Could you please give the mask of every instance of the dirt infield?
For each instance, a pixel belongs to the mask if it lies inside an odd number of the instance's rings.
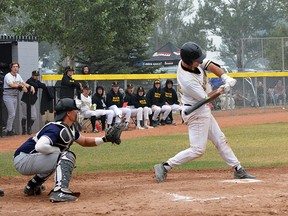
[[[0,187],[5,190],[5,196],[0,198],[0,215],[77,215],[152,215],[235,215],[288,215],[288,182],[288,167],[260,168],[249,168],[250,172],[257,176],[258,182],[251,182],[243,181],[231,182],[233,173],[227,166],[227,169],[214,169],[179,171],[174,170],[169,173],[167,182],[160,184],[155,182],[153,170],[145,172],[100,173],[92,174],[80,174],[74,175],[71,184],[71,189],[82,192],[78,202],[53,204],[48,201],[47,190],[43,195],[36,197],[25,197],[22,192],[23,188],[29,177],[10,177],[0,178]],[[288,122],[288,114],[286,109],[277,108],[272,110],[248,109],[236,111],[216,112],[214,114],[220,126],[225,127],[278,122]],[[167,126],[135,132],[135,130],[123,132],[123,140],[133,137],[138,137],[177,133],[188,130],[185,125],[179,124],[176,126]],[[15,150],[28,136],[16,136],[12,138],[0,138],[1,152]],[[50,189],[54,186],[52,178],[47,181],[46,187]]]

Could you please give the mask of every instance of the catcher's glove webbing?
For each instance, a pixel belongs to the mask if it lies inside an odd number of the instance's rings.
[[[117,144],[118,146],[121,142],[121,134],[125,127],[123,126],[126,126],[122,123],[118,123],[120,124],[116,124],[108,129],[105,133],[105,137],[104,135],[103,140],[105,142],[112,142],[112,144]]]

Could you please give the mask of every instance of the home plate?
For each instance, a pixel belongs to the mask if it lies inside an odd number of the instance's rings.
[[[227,183],[238,183],[242,184],[249,183],[256,183],[263,182],[262,180],[254,179],[232,179],[230,180],[225,180],[222,182]]]

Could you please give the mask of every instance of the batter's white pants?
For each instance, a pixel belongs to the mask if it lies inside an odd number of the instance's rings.
[[[182,117],[188,126],[189,139],[190,143],[190,147],[187,149],[180,152],[171,158],[167,161],[170,166],[173,167],[183,164],[202,156],[206,150],[207,140],[210,139],[217,149],[220,155],[223,159],[229,166],[234,167],[240,164],[240,163],[227,143],[225,135],[224,135],[214,117],[212,116],[210,108],[206,104],[204,106],[193,112],[189,115],[185,115],[182,111]],[[183,109],[187,108],[185,105]]]
[[[113,120],[114,114],[113,110],[95,109],[97,110],[88,110],[82,113],[82,114],[84,117],[85,118],[89,118],[89,119],[93,116],[95,116],[97,118],[101,116],[102,116],[106,115],[107,119],[107,124],[110,125],[111,125]]]
[[[152,120],[157,121],[157,119],[160,113],[161,113],[162,111],[163,115],[162,119],[165,120],[166,120],[166,119],[171,111],[171,106],[169,105],[163,105],[162,107],[154,105],[153,104],[152,109],[153,115]]]

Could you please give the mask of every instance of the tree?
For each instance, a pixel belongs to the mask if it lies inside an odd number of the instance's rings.
[[[180,48],[185,42],[192,41],[198,43],[204,50],[213,48],[212,41],[207,39],[207,32],[199,23],[195,16],[197,12],[194,6],[193,1],[189,0],[158,0],[156,5],[158,9],[159,17],[155,23],[153,35],[151,36],[149,44],[150,44],[150,54],[167,43],[167,42],[171,42]]]
[[[287,70],[288,68],[288,45],[287,47],[288,41],[288,29],[287,25],[279,23],[272,32],[271,35],[274,36],[270,39],[264,40],[264,54],[269,63],[269,69],[274,70]]]
[[[147,38],[151,31],[151,25],[157,16],[154,9],[155,0],[137,0],[131,1],[121,0],[113,1],[91,0],[63,0],[59,1],[55,0],[45,1],[32,0],[28,1],[22,0],[18,0],[18,5],[23,12],[26,22],[13,30],[19,34],[32,35],[38,35],[40,41],[47,41],[58,46],[63,57],[69,56],[71,60],[81,64],[87,64],[91,66],[92,70],[98,73],[128,73],[145,70],[145,68],[140,68],[135,66],[135,62],[140,61],[145,58]]]
[[[229,1],[219,0],[204,0],[199,6],[199,10],[197,14],[197,18],[201,24],[205,29],[209,30],[214,34],[221,37],[223,42],[221,53],[222,58],[228,58],[233,61],[238,69],[243,69],[248,62],[257,59],[257,55],[253,46],[245,47],[245,53],[242,53],[243,47],[243,38],[260,37],[268,36],[270,32],[274,29],[277,20],[279,20],[280,13],[279,13],[279,2],[270,0],[233,0]]]

